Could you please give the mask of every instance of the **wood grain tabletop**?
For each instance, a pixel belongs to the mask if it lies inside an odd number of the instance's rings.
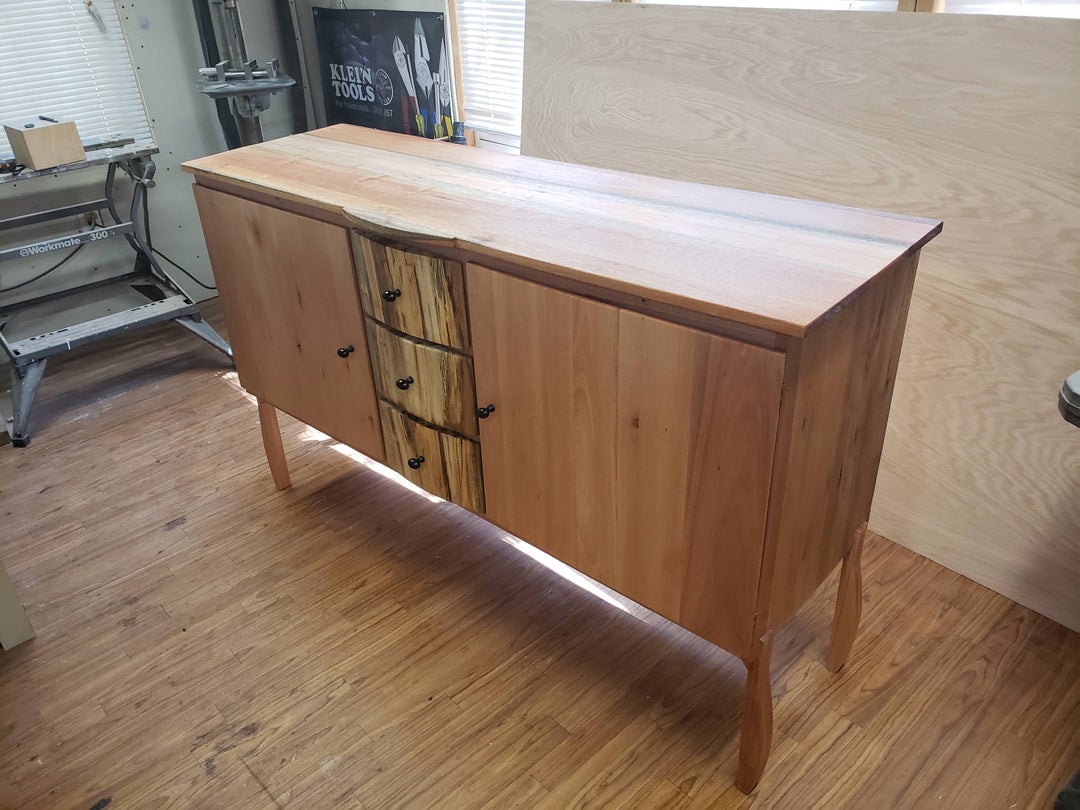
[[[372,233],[405,240],[467,260],[520,267],[798,338],[854,298],[870,279],[916,251],[942,229],[938,221],[581,166],[463,147],[345,125],[338,125],[191,161],[183,165],[199,182],[230,185],[293,204]]]

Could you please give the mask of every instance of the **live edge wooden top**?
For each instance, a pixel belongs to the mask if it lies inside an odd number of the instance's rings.
[[[187,162],[183,167],[207,185],[238,187],[318,213],[322,218],[496,267],[513,265],[798,338],[853,298],[871,278],[918,249],[941,230],[941,222],[528,158],[344,125],[339,125]]]

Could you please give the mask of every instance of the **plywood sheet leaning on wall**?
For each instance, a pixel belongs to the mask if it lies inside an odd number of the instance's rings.
[[[1080,21],[979,16],[776,11],[532,0],[527,11],[523,153],[541,157],[943,219],[946,230],[920,265],[870,525],[873,529],[1072,628],[1080,631],[1080,433],[1057,415],[1055,395],[1063,378],[1080,366],[1080,110]]]

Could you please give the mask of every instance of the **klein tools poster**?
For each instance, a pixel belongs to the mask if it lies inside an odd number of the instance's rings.
[[[448,55],[443,14],[436,12],[413,12],[390,10],[327,9],[317,7],[313,11],[323,85],[327,124],[348,123],[431,138],[442,138],[452,134],[453,106],[453,86]]]

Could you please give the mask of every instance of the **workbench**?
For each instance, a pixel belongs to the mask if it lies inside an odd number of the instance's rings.
[[[0,263],[34,257],[70,256],[83,247],[100,245],[113,238],[122,236],[133,250],[135,260],[131,273],[77,284],[61,290],[8,302],[0,299],[0,350],[11,366],[12,444],[22,448],[30,443],[30,411],[50,357],[134,329],[174,320],[231,358],[230,345],[202,318],[197,305],[159,264],[151,242],[147,196],[153,186],[156,169],[152,156],[160,150],[151,142],[107,137],[101,142],[85,142],[87,159],[42,170],[23,170],[18,175],[0,174],[0,184],[25,182],[104,166],[105,178],[102,196],[46,210],[32,210],[0,220],[0,232],[15,231],[48,222],[62,222],[90,214],[103,220],[90,229],[67,230],[49,237],[0,248]],[[83,293],[107,287],[135,292],[140,304],[119,304],[116,311],[86,320],[12,339],[3,332],[9,318],[49,302],[64,299],[77,300]],[[121,213],[114,185],[119,171],[134,182],[126,219]],[[9,289],[26,286],[27,281]]]
[[[433,494],[460,504],[595,579],[740,657],[748,667],[737,786],[751,791],[765,766],[773,733],[769,666],[773,637],[839,563],[842,567],[827,667],[838,671],[852,648],[861,609],[860,558],[920,248],[942,229],[939,222],[517,157],[342,125],[188,162],[241,382],[256,398],[270,470],[279,489],[291,482],[276,418],[278,408],[396,470]]]

